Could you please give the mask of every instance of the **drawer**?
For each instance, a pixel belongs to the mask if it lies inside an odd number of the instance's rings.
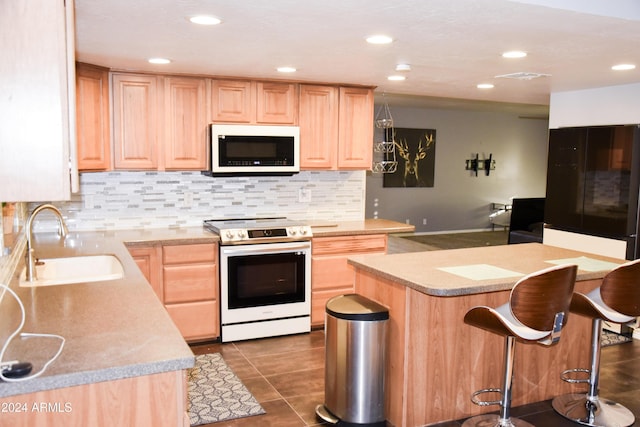
[[[217,258],[217,245],[213,244],[191,244],[187,245],[167,245],[163,246],[163,264],[179,264],[205,262],[216,262]]]
[[[350,286],[352,287],[355,281],[355,269],[349,265],[345,256],[336,256],[332,257],[321,257],[313,258],[312,263],[312,290],[341,288]]]
[[[217,295],[216,282],[217,284],[217,269],[215,265],[209,264],[194,264],[192,265],[171,265],[163,267],[163,284],[164,302],[169,303],[184,302],[211,299],[215,299]]]
[[[178,328],[185,340],[195,340],[212,339],[220,336],[219,329],[219,310],[217,301],[203,301],[199,302],[166,305],[166,309],[175,324]]]
[[[313,238],[312,243],[312,255],[335,254],[341,253],[345,255],[350,255],[351,253],[386,252],[387,242],[387,236],[385,234],[381,235],[353,236],[333,237],[325,237]]]

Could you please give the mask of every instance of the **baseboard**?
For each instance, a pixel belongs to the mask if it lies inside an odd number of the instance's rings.
[[[482,228],[480,229],[471,229],[459,230],[437,231],[418,232],[404,233],[397,233],[393,235],[398,236],[410,236],[429,235],[452,234],[474,233],[479,232],[505,232],[505,230],[501,229],[492,230],[491,228]]]

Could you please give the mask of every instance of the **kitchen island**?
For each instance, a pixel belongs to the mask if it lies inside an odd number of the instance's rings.
[[[22,269],[22,262],[18,266],[10,286],[19,296],[27,312],[23,332],[58,334],[64,337],[66,342],[61,354],[41,377],[18,383],[0,382],[0,403],[3,412],[0,416],[0,426],[114,426],[118,425],[153,426],[189,426],[186,416],[186,370],[194,365],[193,354],[157,297],[127,251],[123,240],[145,240],[146,233],[142,231],[126,232],[88,232],[72,233],[63,241],[54,233],[39,233],[35,235],[35,250],[38,258],[49,258],[101,254],[115,255],[123,265],[124,274],[122,279],[108,281],[28,288],[18,286],[18,276]],[[51,338],[37,338],[21,339],[17,337],[11,343],[3,360],[31,361],[35,373],[58,349],[59,341]],[[20,319],[19,307],[11,296],[6,292],[0,302],[0,341],[4,343],[9,334],[18,327]],[[202,233],[166,231],[153,236],[167,240],[203,238]]]
[[[496,406],[482,407],[474,405],[470,399],[471,393],[479,389],[501,387],[504,338],[465,324],[462,319],[470,308],[480,305],[496,307],[508,301],[511,287],[524,275],[558,264],[578,264],[576,291],[587,292],[598,286],[602,278],[610,269],[624,261],[535,243],[387,255],[354,256],[348,261],[356,270],[356,292],[383,304],[390,309],[387,369],[386,374],[386,401],[387,419],[395,426],[416,426],[457,419],[497,410]],[[568,384],[560,380],[559,375],[565,368],[588,367],[591,320],[580,316],[572,315],[562,333],[560,343],[553,347],[517,344],[515,352],[515,375],[513,387],[513,406],[549,399],[560,394],[585,390],[584,386]]]

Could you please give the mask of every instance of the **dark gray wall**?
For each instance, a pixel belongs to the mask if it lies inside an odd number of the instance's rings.
[[[515,197],[544,197],[546,184],[548,120],[542,119],[520,118],[515,113],[489,112],[399,107],[390,107],[395,127],[437,129],[434,184],[433,188],[383,188],[382,174],[367,173],[365,214],[367,218],[379,217],[414,224],[417,232],[425,232],[490,229],[489,215],[491,202],[508,203]],[[470,158],[478,152],[481,158],[492,153],[497,167],[487,176],[480,170],[477,177],[471,172],[465,170],[465,160]],[[376,130],[376,137],[382,134]]]

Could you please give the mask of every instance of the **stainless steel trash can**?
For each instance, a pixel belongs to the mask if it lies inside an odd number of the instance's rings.
[[[316,407],[316,414],[325,421],[343,426],[385,426],[385,369],[387,333],[389,313],[387,308],[358,294],[336,296],[326,303],[325,324],[325,403]]]

